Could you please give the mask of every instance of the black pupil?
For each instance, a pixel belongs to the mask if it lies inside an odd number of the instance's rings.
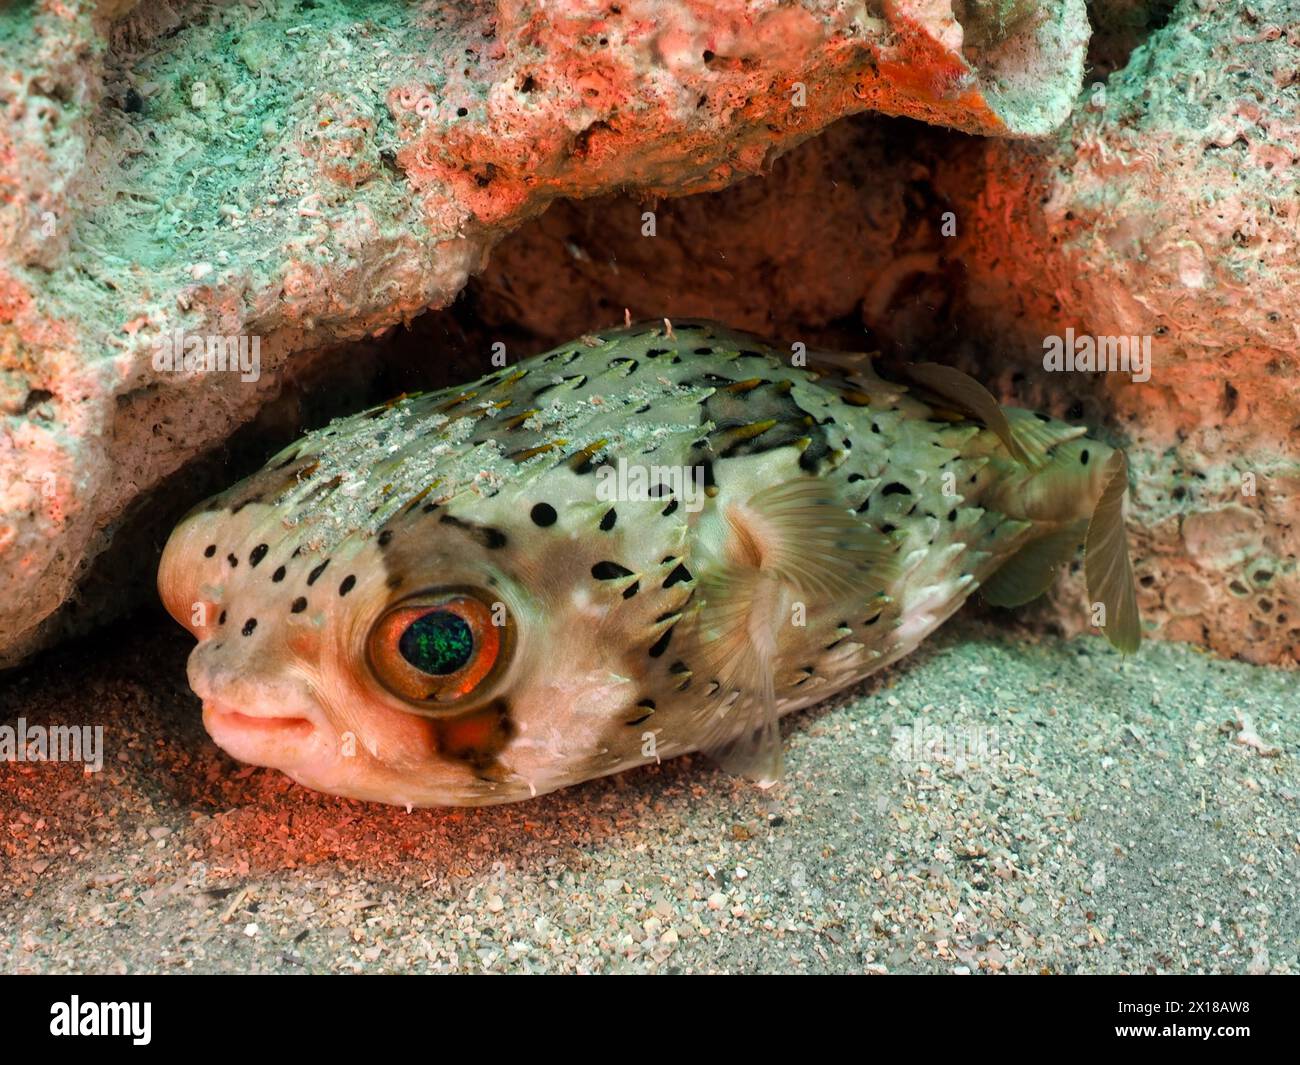
[[[469,626],[459,615],[447,610],[435,610],[419,618],[406,628],[399,640],[398,648],[403,657],[417,669],[428,674],[447,675],[462,669],[471,659],[474,647],[473,635]]]

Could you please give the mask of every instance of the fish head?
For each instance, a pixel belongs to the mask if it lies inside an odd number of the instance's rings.
[[[684,513],[666,515],[662,498],[609,503],[598,498],[593,476],[550,470],[543,485],[525,477],[488,496],[468,492],[434,503],[417,500],[375,527],[357,529],[322,548],[313,523],[287,524],[285,501],[240,486],[183,520],[165,546],[158,587],[169,612],[199,640],[187,666],[190,684],[203,701],[203,723],[216,743],[239,761],[278,769],[314,790],[368,800],[411,805],[465,805],[516,800],[642,762],[642,728],[629,728],[657,687],[671,684],[665,638],[690,594],[690,575],[681,578],[688,528]]]

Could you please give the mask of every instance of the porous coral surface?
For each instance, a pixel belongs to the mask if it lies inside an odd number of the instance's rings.
[[[64,628],[110,614],[115,597],[85,598],[79,613],[57,612],[110,544],[133,503],[252,418],[323,345],[366,337],[453,299],[499,237],[555,200],[629,188],[674,195],[712,189],[769,166],[772,159],[842,115],[873,108],[992,135],[1043,135],[1064,120],[1081,77],[1087,28],[1081,0],[962,7],[963,26],[948,4],[662,0],[464,3],[265,0],[217,4],[38,1],[0,11],[0,417],[0,664],[13,661]],[[169,370],[161,342],[190,336],[241,355],[241,372]]]

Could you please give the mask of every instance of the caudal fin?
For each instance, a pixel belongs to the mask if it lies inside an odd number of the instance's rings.
[[[1124,452],[1116,450],[1106,463],[1104,488],[1089,522],[1085,542],[1085,577],[1090,598],[1095,607],[1099,603],[1102,609],[1099,626],[1110,643],[1125,655],[1135,652],[1140,644],[1141,633],[1134,578],[1123,517],[1123,502],[1128,486],[1128,464]]]

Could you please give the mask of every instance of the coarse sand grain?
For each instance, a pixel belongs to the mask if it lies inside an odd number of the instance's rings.
[[[724,775],[700,757],[683,758],[505,808],[411,811],[332,798],[302,789],[277,772],[238,766],[208,741],[183,671],[190,638],[152,615],[47,654],[0,679],[0,724],[103,724],[105,767],[95,775],[74,764],[0,762],[0,964],[5,972],[507,971],[512,972],[1300,972],[1300,699],[1296,674],[1216,660],[1180,644],[1150,644],[1125,661],[1099,640],[1034,637],[966,618],[954,622],[907,660],[849,693],[786,720],[787,778],[768,794]]]

